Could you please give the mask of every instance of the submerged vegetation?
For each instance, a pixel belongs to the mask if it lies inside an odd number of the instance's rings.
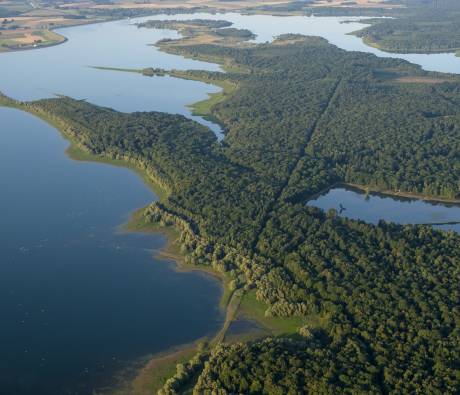
[[[152,203],[142,213],[142,222],[175,227],[180,233],[181,249],[187,263],[206,265],[225,274],[239,306],[259,317],[262,313],[278,337],[228,345],[219,341],[200,351],[189,362],[179,364],[175,375],[167,381],[160,393],[173,394],[188,390],[198,393],[294,394],[299,393],[455,393],[459,385],[458,366],[460,362],[458,286],[460,236],[452,232],[440,232],[429,227],[380,223],[376,226],[339,217],[333,210],[325,213],[304,203],[309,196],[338,181],[451,199],[460,198],[460,83],[457,77],[445,76],[436,84],[422,81],[441,78],[437,73],[427,73],[404,61],[340,50],[320,38],[286,35],[267,45],[227,45],[183,39],[160,43],[163,50],[191,57],[218,60],[229,67],[227,72],[190,71],[180,76],[234,87],[205,110],[225,127],[226,136],[221,145],[209,129],[180,115],[146,112],[125,114],[66,97],[23,103],[0,96],[0,104],[15,106],[48,119],[92,155],[134,163],[168,190],[161,202]],[[286,320],[284,327],[269,319]]]

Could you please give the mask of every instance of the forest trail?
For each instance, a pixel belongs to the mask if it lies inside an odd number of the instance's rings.
[[[337,94],[342,78],[338,78],[335,83],[333,88],[329,96],[326,104],[311,127],[309,132],[306,135],[306,139],[304,143],[301,147],[297,159],[289,171],[285,181],[275,195],[274,198],[263,216],[259,229],[255,236],[252,247],[256,251],[258,251],[257,246],[269,219],[271,213],[280,199],[289,184],[293,174],[297,171],[302,158],[306,155],[306,150],[310,142],[312,137],[315,133],[319,123],[324,116],[328,111]]]

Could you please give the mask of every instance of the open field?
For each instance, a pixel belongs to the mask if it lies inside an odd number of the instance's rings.
[[[395,79],[395,82],[406,83],[417,83],[434,84],[438,84],[450,81],[449,79],[436,78],[420,76],[405,76],[407,77],[402,77]]]
[[[112,3],[102,4],[96,0],[68,2],[58,0],[46,3],[41,1],[30,2],[20,1],[0,1],[0,29],[0,52],[29,49],[45,46],[55,45],[64,42],[66,38],[51,32],[56,28],[104,21],[134,16],[145,15],[152,13],[171,12],[175,10],[190,11],[217,11],[226,12],[239,11],[264,12],[261,7],[282,7],[293,2],[289,0],[258,0],[254,1],[246,0],[188,0],[184,1],[174,0],[153,0],[144,2],[130,1],[113,1]],[[305,6],[323,7],[394,8],[396,4],[390,4],[385,0],[359,0],[352,2],[340,0],[319,0],[313,4],[306,3]],[[192,38],[199,43],[216,43],[216,37],[203,34]],[[297,14],[294,10],[287,14]]]
[[[338,7],[361,8],[391,8],[400,7],[400,5],[395,5],[394,3],[390,3],[386,0],[356,0],[352,1],[342,0],[318,0],[311,6],[320,7]]]
[[[0,48],[0,52],[29,49],[59,44],[67,40],[63,36],[53,33],[53,29],[69,26],[92,23],[132,16],[149,14],[149,10],[156,13],[162,10],[183,9],[193,9],[231,11],[265,5],[275,5],[289,3],[290,0],[267,1],[263,0],[255,1],[233,1],[199,0],[179,1],[175,0],[157,1],[142,3],[131,1],[114,2],[110,4],[100,4],[95,1],[84,1],[71,3],[58,0],[50,3],[11,1],[0,1]],[[202,36],[200,40],[204,43],[207,39],[213,42],[215,38]]]
[[[0,51],[4,51],[28,49],[59,44],[67,40],[63,37],[52,30],[61,27],[72,26],[96,22],[103,19],[89,18],[81,18],[77,15],[71,12],[52,9],[35,9],[31,10],[24,8],[24,12],[17,11],[20,15],[4,18],[0,24]],[[18,8],[5,7],[4,3],[0,3],[0,10],[8,10],[14,14]],[[8,15],[8,12],[4,11],[1,15]]]
[[[260,0],[252,1],[248,0],[236,1],[200,0],[189,0],[183,1],[175,0],[157,1],[153,0],[153,1],[142,3],[126,1],[118,2],[114,4],[106,5],[98,5],[93,8],[97,8],[136,8],[164,9],[183,8],[190,8],[201,7],[214,8],[222,10],[238,10],[250,7],[254,7],[272,5],[286,4],[291,2],[291,0]]]

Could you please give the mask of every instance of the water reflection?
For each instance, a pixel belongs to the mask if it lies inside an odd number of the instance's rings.
[[[352,219],[359,219],[371,223],[376,224],[382,219],[386,221],[404,224],[436,224],[450,222],[460,222],[460,205],[449,204],[394,196],[384,195],[373,193],[368,194],[358,189],[347,187],[334,187],[323,194],[307,202],[307,204],[324,210],[335,209],[342,215]],[[441,229],[450,229],[460,233],[460,224],[441,225]]]
[[[131,170],[101,164],[77,162],[69,159],[65,154],[67,143],[53,128],[29,114],[12,109],[0,108],[0,183],[3,187],[0,196],[0,310],[2,314],[0,329],[0,394],[41,395],[87,394],[112,378],[114,371],[130,360],[215,333],[222,323],[218,303],[221,292],[219,284],[215,280],[196,273],[177,273],[172,262],[153,258],[152,253],[165,245],[165,239],[162,235],[124,234],[116,231],[118,226],[125,221],[132,210],[147,204],[156,198],[146,185]]]
[[[290,16],[286,17],[265,15],[242,15],[234,13],[220,14],[213,14],[199,13],[201,14],[169,15],[159,15],[143,19],[174,19],[185,20],[197,18],[210,19],[224,19],[234,23],[233,27],[250,30],[258,36],[254,41],[259,43],[270,42],[277,36],[287,33],[303,34],[322,37],[340,48],[350,51],[360,51],[374,54],[380,57],[390,57],[404,59],[412,63],[420,65],[424,70],[452,73],[460,73],[460,58],[453,53],[429,54],[402,54],[388,53],[366,45],[361,38],[348,34],[368,26],[358,21],[366,18],[358,17],[340,17]]]

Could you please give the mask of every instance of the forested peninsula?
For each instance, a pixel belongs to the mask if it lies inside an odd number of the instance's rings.
[[[407,0],[400,2],[408,7],[398,10],[394,10],[389,14],[391,18],[363,20],[372,25],[354,33],[359,37],[362,37],[366,43],[388,52],[399,53],[430,53],[455,52],[460,49],[460,3],[456,0],[441,0],[429,2],[421,0]]]
[[[229,288],[243,300],[255,294],[267,317],[297,318],[300,324],[290,333],[233,345],[220,341],[202,350],[187,363],[179,365],[176,374],[164,384],[161,394],[176,394],[192,388],[195,394],[402,393],[455,394],[459,387],[460,340],[459,325],[459,278],[460,235],[427,227],[380,222],[376,226],[338,216],[334,209],[326,213],[307,205],[308,197],[338,181],[450,199],[460,198],[460,82],[457,76],[429,73],[402,60],[378,58],[369,54],[342,51],[321,38],[286,35],[268,45],[228,45],[180,41],[159,43],[163,50],[191,57],[216,60],[227,66],[227,72],[188,71],[182,77],[234,86],[208,111],[225,129],[226,136],[221,144],[210,130],[182,116],[152,112],[122,113],[65,97],[21,103],[1,96],[0,103],[29,111],[52,122],[83,149],[100,157],[127,160],[142,168],[169,192],[160,202],[150,204],[141,215],[143,222],[178,228],[186,263],[210,266],[226,275]]]
[[[363,2],[345,1],[326,1],[305,0],[279,4],[269,4],[250,7],[245,10],[246,13],[261,14],[324,16],[367,17],[369,18],[360,21],[371,25],[352,34],[362,38],[367,44],[388,52],[399,53],[430,53],[455,52],[460,49],[460,3],[456,0],[388,0]]]

